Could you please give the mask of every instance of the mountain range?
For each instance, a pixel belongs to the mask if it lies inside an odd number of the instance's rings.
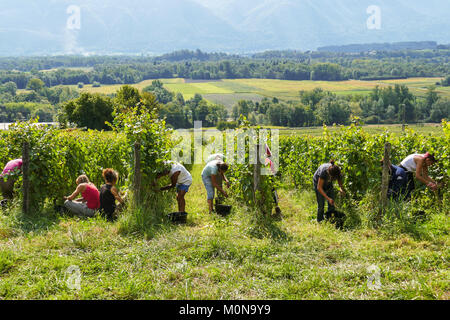
[[[434,41],[445,44],[450,42],[450,0],[333,0],[131,0],[127,1],[113,0],[1,0],[0,15],[0,56],[29,55],[76,54],[158,54],[183,49],[200,49],[207,52],[249,53],[267,50],[314,50],[319,47],[355,43],[367,43],[409,41]],[[379,7],[380,29],[368,29],[367,22],[373,13],[367,10],[371,6]],[[67,21],[73,18],[79,22],[80,29],[67,29]],[[67,13],[70,5],[79,8],[79,17],[71,11]]]

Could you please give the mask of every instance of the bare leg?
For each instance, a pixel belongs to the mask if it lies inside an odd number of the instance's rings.
[[[185,212],[185,196],[186,192],[182,190],[179,190],[177,194],[177,196],[178,208],[179,212]]]
[[[209,212],[211,214],[213,210],[213,199],[209,200],[208,198],[207,202],[208,200]]]

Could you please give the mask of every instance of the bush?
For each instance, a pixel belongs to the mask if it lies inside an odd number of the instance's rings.
[[[239,125],[238,121],[219,121],[217,125],[217,129],[221,131],[223,131],[229,129],[236,129]]]

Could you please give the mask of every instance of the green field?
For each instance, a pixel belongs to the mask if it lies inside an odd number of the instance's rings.
[[[304,90],[311,90],[318,87],[335,93],[340,95],[357,94],[366,95],[377,86],[383,87],[390,86],[397,84],[403,84],[409,87],[412,93],[418,96],[423,96],[429,86],[433,85],[442,78],[413,78],[396,80],[374,81],[362,81],[358,80],[338,81],[334,82],[328,81],[297,81],[266,79],[229,79],[197,82],[178,78],[176,79],[160,79],[168,90],[177,93],[182,93],[185,99],[190,99],[197,93],[201,94],[208,100],[215,103],[223,103],[226,107],[231,108],[235,103],[241,99],[247,99],[256,101],[260,101],[263,97],[276,97],[285,100],[299,100],[299,91]],[[94,88],[90,85],[86,85],[81,91],[109,94],[116,92],[122,85],[106,85],[98,88]],[[450,97],[450,87],[437,87],[436,91],[441,95],[446,97]],[[152,80],[147,80],[131,86],[141,89],[151,84]]]
[[[281,136],[282,135],[288,136],[293,135],[306,135],[319,136],[323,134],[323,128],[321,127],[290,128],[282,128],[278,128]],[[423,124],[418,125],[407,125],[407,128],[412,130],[420,134],[427,135],[440,136],[444,134],[442,128],[440,124]],[[365,125],[364,130],[371,134],[379,134],[387,131],[398,134],[402,132],[402,125],[394,124],[396,125]],[[339,130],[340,126],[329,126],[328,129],[331,132]]]
[[[121,222],[109,223],[101,219],[85,219],[55,216],[24,218],[14,214],[4,215],[0,213],[0,299],[275,299],[449,299],[448,238],[443,232],[449,222],[438,215],[429,224],[442,231],[419,240],[406,233],[392,235],[387,228],[378,230],[364,228],[344,232],[337,230],[330,224],[318,224],[315,220],[315,199],[312,190],[279,190],[284,219],[277,222],[257,217],[246,208],[236,204],[231,215],[227,219],[207,213],[205,190],[200,179],[201,167],[195,166],[193,171],[194,183],[186,198],[189,215],[187,224],[179,226],[164,224],[155,227],[154,235],[146,239],[139,236],[123,235],[118,231]],[[79,266],[81,278],[79,291],[68,286],[69,266]],[[380,288],[373,289],[367,285],[373,265],[380,270]]]

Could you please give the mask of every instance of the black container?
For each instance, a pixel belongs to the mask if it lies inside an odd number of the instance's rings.
[[[180,224],[185,223],[186,223],[187,219],[187,213],[185,212],[175,212],[168,214],[168,218],[171,222]]]
[[[335,224],[336,228],[341,229],[342,229],[346,218],[345,214],[334,209],[326,212],[325,215],[326,219],[328,219],[331,223]]]
[[[216,204],[215,208],[218,215],[225,216],[229,215],[231,211],[232,207],[233,206],[228,205]]]

